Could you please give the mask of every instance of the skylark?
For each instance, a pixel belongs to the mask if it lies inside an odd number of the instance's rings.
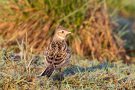
[[[55,32],[54,36],[52,40],[46,49],[45,53],[46,61],[45,59],[47,67],[43,73],[42,72],[41,76],[45,76],[50,77],[52,74],[54,70],[61,70],[61,68],[65,66],[69,63],[71,55],[70,49],[68,47],[66,41],[67,35],[68,35],[72,32],[67,31],[67,30],[60,26],[55,30]]]

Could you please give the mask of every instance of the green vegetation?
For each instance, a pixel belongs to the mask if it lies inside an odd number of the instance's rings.
[[[79,89],[84,90],[88,89],[89,90],[93,89],[96,90],[100,89],[101,90],[110,89],[108,90],[120,89],[124,89],[133,90],[135,85],[135,65],[129,65],[131,66],[126,65],[121,62],[119,62],[113,63],[115,64],[105,62],[101,64],[97,61],[90,61],[82,59],[82,60],[75,56],[72,56],[71,60],[71,64],[73,64],[67,68],[63,69],[63,72],[65,76],[65,78],[62,82],[61,86],[61,90],[74,90]],[[55,88],[53,89],[57,90],[59,83],[58,85],[58,81],[53,81],[52,78],[54,78],[56,73],[54,73],[52,77],[49,79],[42,77],[39,76],[40,74],[44,69],[44,59],[42,55],[38,56],[36,56],[30,53],[28,53],[26,54],[30,57],[26,57],[28,58],[26,61],[25,52],[22,58],[23,59],[19,59],[16,61],[13,60],[15,59],[8,58],[6,59],[2,58],[0,61],[0,88],[3,90],[17,90],[19,89],[24,90],[28,89],[33,90],[50,90],[51,88]],[[1,57],[4,57],[4,50],[0,55]],[[10,53],[12,52],[8,52],[8,55],[12,54]]]
[[[16,18],[8,17],[9,18],[5,21],[10,21],[11,18],[11,21],[15,20],[24,21],[31,20],[35,19],[36,20],[40,19],[44,20],[41,22],[46,22],[50,21],[55,23],[67,26],[72,25],[72,24],[77,26],[81,25],[82,20],[84,20],[84,18],[86,11],[88,7],[87,7],[89,3],[88,4],[88,0],[69,0],[71,1],[59,0],[27,0],[22,1],[16,0],[11,0],[10,2],[9,0],[7,4],[6,2],[6,6],[4,5],[3,7],[6,7],[0,11],[7,15],[13,16]],[[5,16],[2,18],[0,19],[5,19]]]
[[[127,65],[122,63],[122,60],[127,57],[121,56],[124,58],[117,58],[120,56],[117,52],[126,50],[122,47],[127,43],[121,40],[122,37],[127,35],[128,31],[125,31],[125,29],[130,28],[127,24],[121,25],[117,24],[117,21],[119,21],[119,17],[130,18],[135,19],[135,0],[72,0],[0,0],[0,90],[51,90],[49,89],[56,90],[60,84],[57,80],[51,80],[53,79],[57,79],[57,73],[54,73],[50,80],[45,77],[39,77],[40,73],[45,69],[44,61],[44,57],[42,53],[45,47],[52,37],[54,30],[57,25],[62,25],[70,30],[73,34],[69,38],[68,42],[72,49],[73,54],[71,59],[71,63],[68,67],[63,69],[63,72],[65,76],[64,80],[61,83],[61,90],[124,90],[135,90],[135,65],[133,64]],[[109,27],[110,22],[119,27],[116,33],[111,32],[112,28]],[[15,58],[11,56],[16,55],[17,51],[21,57]],[[135,47],[131,47],[129,42],[126,47],[134,50]],[[128,40],[133,40],[133,38],[128,38]],[[116,38],[113,40],[113,36]],[[89,59],[83,59],[87,57]],[[132,56],[135,55],[134,52]],[[124,55],[126,54],[124,51]],[[113,28],[115,30],[117,29]]]
[[[25,38],[25,43],[27,40],[28,47],[26,48],[29,48],[33,50],[33,52],[42,52],[47,44],[49,42],[53,35],[54,29],[59,25],[65,26],[66,27],[73,33],[70,37],[69,40],[69,44],[71,47],[73,52],[83,57],[84,56],[93,59],[98,59],[101,61],[105,59],[107,59],[110,61],[115,61],[119,58],[124,57],[120,55],[119,54],[120,49],[116,44],[116,42],[113,42],[113,39],[111,33],[111,29],[109,25],[109,19],[106,6],[106,2],[104,1],[98,1],[90,0],[92,1],[84,0],[72,0],[68,1],[62,0],[54,0],[56,1],[48,0],[34,0],[36,1],[30,0],[26,0],[22,1],[16,0],[12,0],[14,1],[8,1],[7,6],[3,6],[1,10],[2,14],[1,19],[6,22],[2,23],[0,33],[5,40],[6,42],[7,47],[9,47],[9,44],[14,45],[18,39],[20,43]]]
[[[110,8],[114,11],[121,14],[122,15],[128,18],[135,18],[135,11],[134,13],[135,9],[135,3],[134,5],[135,1],[135,0],[106,0],[109,7]]]

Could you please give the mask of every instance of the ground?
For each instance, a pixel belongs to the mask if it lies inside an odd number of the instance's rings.
[[[57,90],[60,85],[61,90],[116,90],[116,89],[120,90],[122,89],[131,90],[135,89],[135,65],[128,65],[124,64],[120,61],[112,63],[106,61],[102,63],[100,63],[96,60],[93,61],[85,59],[72,55],[71,61],[70,65],[64,68],[63,68],[62,72],[64,75],[64,79],[61,83],[61,84],[57,81],[58,77],[56,76],[58,76],[57,72],[53,73],[53,74],[48,80],[47,78],[43,76],[41,78],[40,74],[44,69],[45,65],[44,64],[44,56],[42,55],[38,55],[31,54],[30,57],[25,58],[25,57],[15,60],[12,58],[4,58],[4,57],[1,51],[1,55],[2,59],[0,61],[0,90],[48,90]]]

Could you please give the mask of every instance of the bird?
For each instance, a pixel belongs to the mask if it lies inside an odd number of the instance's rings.
[[[61,72],[61,69],[69,64],[71,55],[71,51],[68,46],[66,42],[67,37],[71,32],[68,31],[68,30],[61,26],[59,26],[55,29],[55,33],[52,40],[47,47],[44,54],[45,56],[45,62],[47,66],[47,67],[41,74],[41,76],[47,76],[49,78],[55,70],[59,70],[57,71]]]

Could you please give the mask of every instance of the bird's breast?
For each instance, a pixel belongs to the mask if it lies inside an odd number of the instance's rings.
[[[47,51],[46,59],[48,63],[52,64],[53,63],[55,65],[57,65],[63,62],[65,59],[67,55],[67,44],[64,42],[52,42]]]

